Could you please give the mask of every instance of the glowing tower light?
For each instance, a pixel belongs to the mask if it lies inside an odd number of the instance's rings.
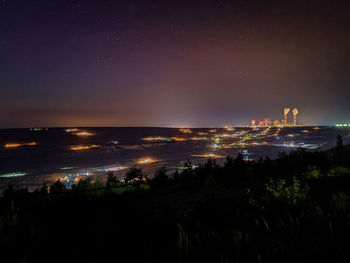
[[[296,108],[294,108],[292,112],[293,114],[293,119],[294,125],[297,125],[297,119],[298,109]]]
[[[290,108],[285,108],[284,111],[284,124],[287,124],[287,116],[290,111]]]

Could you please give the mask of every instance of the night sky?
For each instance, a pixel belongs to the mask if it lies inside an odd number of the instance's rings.
[[[281,119],[284,107],[299,108],[300,123],[316,125],[350,121],[350,1],[322,0],[265,1],[239,0],[232,1],[148,0],[0,0],[0,127],[69,126],[133,126],[206,127],[249,124],[250,120],[264,118]]]

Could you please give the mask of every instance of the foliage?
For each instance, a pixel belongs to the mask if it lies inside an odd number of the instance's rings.
[[[270,177],[269,183],[266,184],[266,188],[267,192],[273,197],[271,198],[282,201],[286,201],[291,204],[295,204],[294,205],[303,200],[306,200],[309,189],[308,185],[303,185],[300,180],[295,177],[292,177],[291,181],[287,183],[287,180],[283,179],[275,180],[275,181],[271,178]]]
[[[137,168],[134,167],[134,168],[129,169],[125,176],[125,181],[126,183],[130,183],[137,187],[139,189],[142,184],[143,183],[147,181],[141,169]]]

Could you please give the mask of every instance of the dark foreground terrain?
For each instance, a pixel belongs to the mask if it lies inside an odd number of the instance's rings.
[[[211,159],[193,170],[190,160],[186,164],[187,169],[179,173],[167,174],[165,169],[160,169],[152,180],[148,180],[141,170],[134,168],[127,173],[125,183],[119,182],[113,174],[109,175],[107,183],[81,181],[69,191],[59,181],[49,188],[45,186],[33,192],[9,186],[0,200],[0,262],[315,262],[319,261],[338,262],[350,262],[350,148],[342,145],[342,139],[338,136],[336,149],[321,152],[295,151],[288,154],[281,154],[276,160],[262,159],[257,162],[245,162],[240,154],[236,159],[228,157],[223,167]]]

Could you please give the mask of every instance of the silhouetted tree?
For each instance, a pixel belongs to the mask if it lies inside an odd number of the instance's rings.
[[[169,179],[166,173],[167,173],[167,171],[165,167],[161,167],[156,173],[154,177],[150,182],[150,184],[151,188],[156,189],[165,187],[169,185]]]
[[[343,164],[344,162],[344,157],[345,157],[343,140],[341,135],[337,135],[335,151],[335,161],[339,164]]]
[[[134,168],[136,167],[129,169],[125,176],[125,182],[127,183],[131,183],[137,187],[138,189],[141,184],[141,183],[145,181],[145,178],[141,169],[139,168]]]
[[[337,149],[342,149],[344,147],[343,142],[342,136],[341,135],[337,135],[336,146]]]
[[[194,174],[194,166],[191,160],[190,159],[186,159],[188,160],[184,163],[184,169],[182,173],[182,175],[186,177],[187,178],[191,178]]]
[[[178,170],[175,170],[174,174],[173,175],[173,179],[175,183],[176,181],[176,184],[179,180],[179,174]]]
[[[224,169],[227,170],[232,170],[234,167],[234,161],[233,156],[232,158],[229,154],[226,158],[226,162],[224,164]]]
[[[107,181],[106,185],[109,186],[110,186],[119,182],[116,176],[111,172],[110,172],[107,177]]]
[[[50,194],[52,194],[61,193],[66,191],[66,187],[65,186],[61,181],[57,180],[55,183],[50,186]]]

